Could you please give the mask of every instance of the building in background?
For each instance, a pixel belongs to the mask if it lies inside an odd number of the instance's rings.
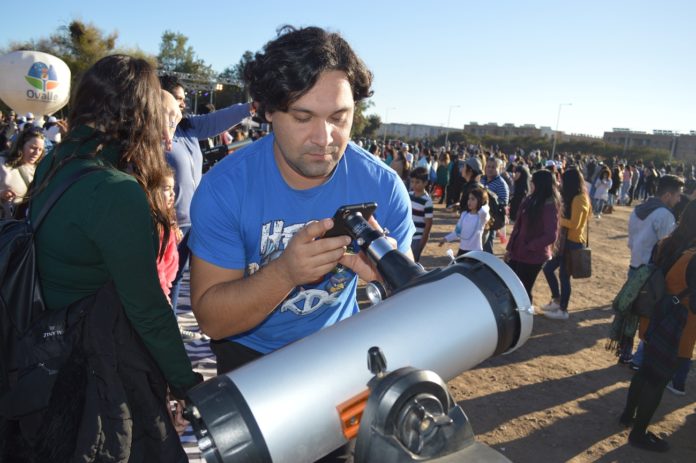
[[[665,150],[671,154],[671,158],[677,160],[696,160],[696,131],[690,131],[689,134],[681,134],[676,132],[665,130],[653,130],[653,134],[642,131],[635,131],[625,128],[615,128],[610,132],[605,132],[603,138],[606,143],[623,146],[626,151],[633,147],[642,147]]]

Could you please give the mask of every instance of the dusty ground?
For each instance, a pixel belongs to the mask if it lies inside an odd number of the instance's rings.
[[[542,462],[696,462],[696,372],[692,368],[685,397],[676,397],[667,390],[653,420],[652,431],[667,435],[672,448],[667,454],[658,455],[638,450],[626,445],[627,432],[617,424],[623,407],[631,374],[630,369],[616,364],[616,358],[604,348],[612,313],[608,306],[624,280],[628,265],[627,230],[629,208],[617,207],[616,212],[590,224],[590,242],[593,253],[593,275],[591,279],[572,281],[573,293],[570,304],[570,319],[564,322],[535,316],[533,334],[524,346],[512,354],[491,359],[449,382],[450,391],[469,416],[478,439],[494,447],[516,463]],[[456,217],[436,205],[436,215],[430,242],[421,261],[426,267],[445,265],[448,259],[436,242],[454,227]],[[544,305],[550,298],[545,278],[540,274],[534,289],[535,305]],[[496,243],[496,254],[502,255],[502,246]],[[456,251],[456,242],[450,245]]]

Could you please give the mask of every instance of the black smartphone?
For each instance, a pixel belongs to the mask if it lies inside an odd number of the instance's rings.
[[[338,208],[333,218],[334,226],[325,233],[324,238],[340,236],[344,235],[347,236],[351,236],[349,229],[346,224],[344,218],[351,213],[359,212],[365,220],[369,220],[377,207],[377,203],[373,202],[365,203],[343,206]]]

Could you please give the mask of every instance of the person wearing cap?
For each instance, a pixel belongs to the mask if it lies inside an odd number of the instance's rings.
[[[460,208],[464,207],[469,196],[469,193],[471,189],[484,186],[481,182],[481,178],[483,174],[483,168],[482,163],[478,156],[472,156],[464,161],[460,161],[460,173],[465,182],[462,188],[461,198],[459,202]]]
[[[61,128],[58,124],[57,118],[51,115],[44,126],[44,131],[47,139],[56,144],[61,142]]]
[[[17,132],[21,132],[24,128],[24,127],[27,122],[27,120],[25,116],[21,116],[16,119],[17,127]]]

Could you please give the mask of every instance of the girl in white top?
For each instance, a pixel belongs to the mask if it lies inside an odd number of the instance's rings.
[[[467,202],[467,211],[463,212],[456,226],[454,231],[444,236],[438,246],[443,246],[445,243],[455,241],[458,237],[460,241],[457,257],[467,252],[477,250],[482,251],[482,234],[490,218],[488,202],[488,195],[485,189],[479,186],[470,190]]]
[[[612,186],[612,180],[611,171],[605,166],[601,171],[594,185],[595,189],[593,197],[594,203],[595,215],[597,218],[601,218],[601,213],[609,198],[609,193],[608,193]]]

